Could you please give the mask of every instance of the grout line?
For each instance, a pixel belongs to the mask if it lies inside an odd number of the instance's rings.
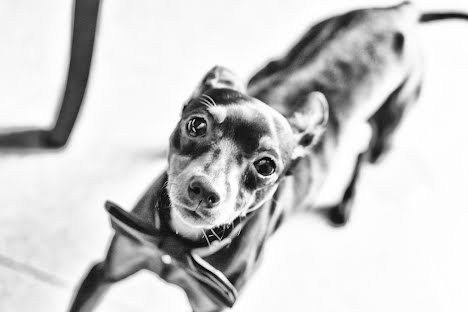
[[[69,285],[62,279],[54,275],[43,270],[22,262],[13,259],[4,255],[0,254],[0,266],[5,267],[17,272],[23,273],[32,277],[36,279],[51,285],[62,288],[68,288]]]

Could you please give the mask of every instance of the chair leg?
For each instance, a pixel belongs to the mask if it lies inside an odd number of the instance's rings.
[[[61,106],[54,126],[51,130],[33,129],[0,134],[0,147],[15,148],[59,148],[65,146],[73,128],[81,108],[87,85],[91,64],[98,19],[100,4],[101,0],[75,0],[74,7],[73,29],[68,74],[62,98]]]

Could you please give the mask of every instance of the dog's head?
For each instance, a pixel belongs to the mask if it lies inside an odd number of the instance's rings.
[[[299,157],[306,155],[323,130],[327,122],[328,108],[325,98],[319,93],[313,93],[309,98],[307,105],[288,119],[266,104],[245,94],[242,83],[227,69],[215,66],[206,76],[191,98],[184,107],[181,118],[171,136],[170,145],[167,188],[171,204],[178,217],[186,224],[195,228],[211,228],[230,223],[238,217],[261,206],[264,202],[272,197],[281,180]]]

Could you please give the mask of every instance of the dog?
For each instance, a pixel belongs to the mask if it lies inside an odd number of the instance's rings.
[[[180,286],[186,293],[194,312],[221,311],[234,305],[237,295],[260,262],[265,242],[290,215],[299,211],[325,211],[329,221],[336,225],[343,225],[348,221],[360,168],[364,162],[376,163],[390,148],[392,136],[409,107],[417,100],[421,89],[423,69],[416,31],[419,23],[448,18],[468,19],[468,15],[460,13],[437,13],[419,14],[409,2],[392,7],[357,10],[325,20],[312,27],[284,57],[271,62],[252,77],[247,86],[227,68],[217,67],[208,72],[183,108],[181,117],[171,136],[167,170],[153,183],[130,214],[111,202],[106,203],[115,232],[105,260],[94,265],[78,289],[70,310],[74,312],[92,311],[108,288],[114,283],[143,269],[152,271],[168,282]]]

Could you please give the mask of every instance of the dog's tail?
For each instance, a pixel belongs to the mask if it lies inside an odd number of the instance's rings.
[[[468,13],[454,11],[452,12],[430,12],[424,13],[420,15],[419,22],[424,23],[442,20],[451,19],[459,19],[468,20]]]

